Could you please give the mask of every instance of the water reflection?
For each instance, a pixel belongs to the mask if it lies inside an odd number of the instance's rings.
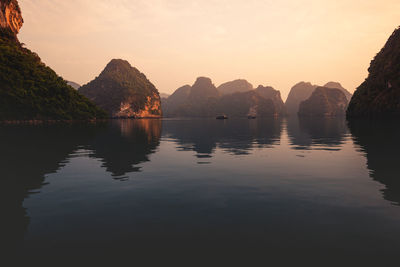
[[[9,248],[15,246],[22,242],[24,233],[29,222],[26,212],[22,205],[24,199],[33,193],[38,192],[45,182],[45,175],[56,172],[64,165],[66,159],[77,147],[79,143],[84,143],[84,140],[92,134],[91,127],[85,126],[83,135],[81,131],[77,131],[77,126],[72,127],[63,125],[50,127],[42,126],[9,126],[0,128],[0,167],[1,171],[0,188],[0,193],[2,200],[2,219],[1,221],[2,241],[7,243]]]
[[[25,236],[32,238],[29,248],[49,248],[48,239],[69,248],[69,240],[78,249],[96,248],[97,242],[107,249],[126,247],[129,255],[138,248],[154,254],[154,247],[158,245],[160,251],[176,246],[173,250],[178,252],[190,245],[213,249],[217,253],[224,249],[228,256],[232,254],[230,249],[238,244],[248,249],[252,243],[256,249],[302,255],[311,250],[314,257],[325,248],[344,248],[345,254],[360,246],[359,255],[364,255],[366,248],[374,251],[374,244],[387,244],[383,249],[394,248],[392,240],[378,230],[381,224],[391,230],[398,229],[397,220],[390,226],[385,213],[395,216],[398,210],[382,211],[387,205],[366,173],[360,173],[357,165],[365,159],[353,149],[344,120],[334,119],[321,121],[295,120],[264,119],[250,120],[221,120],[127,120],[91,125],[9,126],[0,127],[0,160],[2,175],[0,182],[3,210],[1,223],[2,239],[10,247],[19,247]],[[397,178],[400,143],[397,139],[400,133],[399,125],[391,123],[351,122],[350,127],[354,140],[365,153],[372,178],[385,185],[384,199],[400,204],[400,184]],[[223,160],[207,165],[186,164],[185,155],[181,150],[195,151],[201,164],[207,164],[213,154],[223,152]],[[47,178],[52,184],[45,189],[57,187],[55,179],[64,180],[56,190],[42,190],[42,194],[34,196],[46,184],[46,175],[57,172],[67,163],[66,168],[57,175]],[[142,163],[150,160],[150,155],[157,152],[157,156],[146,167],[149,171],[139,173]],[[68,171],[76,171],[75,164],[86,168],[71,181]],[[311,157],[297,158],[295,149],[307,149]],[[136,174],[138,178],[122,183],[110,179],[110,172],[113,178],[122,179]],[[100,161],[102,165],[86,165],[89,156]],[[42,224],[54,224],[52,231],[41,228]],[[30,210],[31,222],[23,205],[23,200]],[[314,149],[339,150],[343,151],[331,153]],[[81,208],[83,198],[88,208]],[[289,135],[287,140],[284,130],[285,126]],[[71,194],[70,202],[62,206]],[[29,234],[24,235],[30,222]],[[178,144],[178,151],[170,148]],[[399,237],[388,231],[390,237]],[[369,235],[371,228],[377,230]],[[350,163],[342,163],[351,158]],[[95,184],[98,188],[88,188]]]
[[[238,155],[245,155],[250,154],[252,149],[256,148],[269,147],[279,144],[282,128],[282,120],[275,118],[253,120],[239,119],[221,121],[213,119],[199,120],[165,120],[163,124],[163,136],[174,140],[179,144],[178,149],[185,151],[189,150],[197,153],[197,158],[210,158],[217,147],[231,154]]]
[[[400,126],[397,121],[393,120],[367,121],[357,120],[349,121],[349,127],[355,143],[360,146],[362,151],[366,154],[367,160],[367,166],[370,171],[371,178],[385,185],[386,188],[382,190],[383,197],[387,200],[395,204],[400,205],[400,150]]]
[[[137,172],[142,169],[137,165],[143,162],[149,161],[148,155],[154,153],[160,142],[162,123],[160,120],[119,120],[117,121],[112,121],[109,126],[103,131],[99,132],[91,142],[89,147],[93,152],[90,157],[98,158],[102,160],[103,164],[107,171],[112,173],[115,179],[126,179],[126,173]]]
[[[32,194],[39,193],[41,188],[46,184],[44,176],[56,172],[67,163],[74,152],[80,149],[91,151],[91,157],[100,158],[103,162],[104,167],[116,178],[120,178],[128,172],[140,171],[140,167],[135,166],[140,163],[148,160],[148,155],[154,152],[159,144],[161,132],[161,120],[137,120],[133,121],[114,121],[110,123],[89,124],[36,125],[18,125],[0,127],[0,168],[1,172],[0,189],[2,208],[2,219],[0,223],[2,241],[11,249],[21,244],[30,219],[23,207],[23,200]]]
[[[304,118],[290,117],[287,121],[287,129],[291,144],[293,149],[302,150],[318,149],[335,151],[336,150],[340,150],[348,133],[348,131],[345,118],[340,117],[332,118]]]

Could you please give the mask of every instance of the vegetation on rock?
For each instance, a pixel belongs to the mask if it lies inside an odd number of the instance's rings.
[[[17,39],[17,34],[22,26],[23,21],[20,9],[17,0],[0,0],[0,120],[87,120],[105,117],[105,112],[100,109],[87,99],[71,87],[51,69],[42,63],[38,55],[23,47]]]
[[[105,117],[105,112],[100,109],[87,99],[71,87],[51,69],[42,63],[38,55],[23,47],[15,40],[2,37],[0,39],[0,120],[85,120]]]
[[[146,78],[146,76],[137,69],[131,66],[128,61],[117,59],[113,59],[106,67],[99,76],[89,83],[79,88],[79,92],[86,96],[100,107],[107,111],[110,117],[160,117],[162,113],[161,110],[161,103],[159,93],[155,86]]]

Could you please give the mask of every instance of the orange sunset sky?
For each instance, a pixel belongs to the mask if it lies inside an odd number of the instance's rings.
[[[170,93],[184,84],[192,84],[197,76],[209,76],[217,86],[223,82],[239,78],[246,79],[255,86],[259,84],[269,85],[281,91],[284,101],[292,85],[300,81],[308,81],[321,85],[331,80],[338,81],[351,92],[365,79],[370,61],[382,47],[395,28],[400,25],[400,0],[294,0],[266,1],[256,0],[121,0],[19,0],[25,22],[19,37],[20,41],[39,54],[43,61],[66,79],[84,84],[95,78],[112,58],[123,58],[146,74],[161,92]]]

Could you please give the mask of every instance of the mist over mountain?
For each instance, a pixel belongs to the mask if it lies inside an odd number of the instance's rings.
[[[343,116],[345,115],[348,103],[345,94],[339,89],[335,89],[323,87],[317,87],[313,93],[312,93],[311,97],[301,103],[299,107],[299,116],[322,117],[328,117]]]
[[[77,90],[82,86],[80,84],[70,81],[66,81],[68,85],[69,85],[75,89]]]
[[[137,69],[131,66],[128,61],[117,59],[112,59],[107,65],[100,75],[87,84],[82,86],[78,91],[90,99],[100,107],[107,111],[110,117],[118,118],[139,117],[160,117],[162,113],[160,97],[157,89],[146,77],[146,76]]]
[[[159,92],[160,98],[168,98],[170,95],[171,94],[163,93],[160,92],[160,94]]]
[[[394,116],[398,117],[400,114],[400,28],[397,28],[389,38],[385,45],[372,61],[368,70],[369,74],[365,81],[359,86],[355,92],[353,97],[350,102],[347,113],[348,117],[360,117],[383,116]]]

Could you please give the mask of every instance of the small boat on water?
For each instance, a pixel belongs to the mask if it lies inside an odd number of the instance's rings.
[[[254,115],[248,115],[248,119],[255,119],[258,118]]]
[[[217,118],[215,119],[220,120],[225,120],[229,118],[225,115],[219,115],[215,117]]]

